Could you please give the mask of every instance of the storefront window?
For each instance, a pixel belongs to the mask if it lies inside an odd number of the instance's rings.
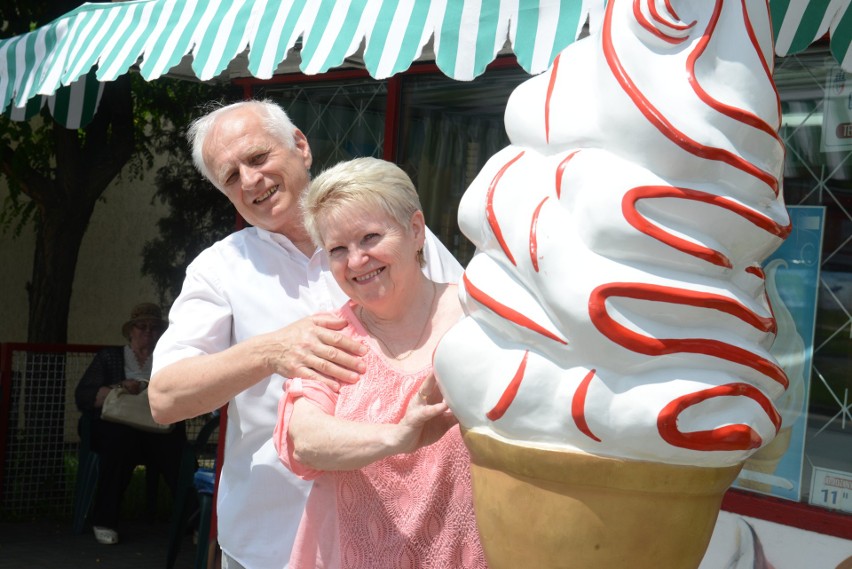
[[[812,255],[815,262],[818,276],[814,305],[815,321],[813,332],[812,363],[805,379],[809,380],[802,462],[801,502],[852,513],[852,373],[852,209],[852,77],[843,72],[827,49],[813,49],[804,54],[778,60],[775,77],[782,103],[783,123],[780,133],[786,145],[784,193],[788,208],[811,208],[822,215],[821,227],[814,223],[799,229],[811,235],[818,231],[821,251],[805,251],[802,256],[803,266]],[[807,291],[801,301],[808,305]]]

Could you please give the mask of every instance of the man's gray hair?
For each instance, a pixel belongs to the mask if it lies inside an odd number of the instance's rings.
[[[290,148],[295,146],[294,140],[296,128],[285,111],[276,103],[269,100],[248,100],[234,103],[216,108],[192,122],[187,131],[187,138],[191,146],[193,163],[200,173],[218,187],[203,159],[203,147],[207,136],[214,125],[227,114],[238,109],[249,108],[253,109],[260,118],[266,132]]]

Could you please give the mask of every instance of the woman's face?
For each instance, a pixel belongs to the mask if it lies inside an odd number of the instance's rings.
[[[131,348],[135,350],[153,350],[159,338],[164,330],[162,324],[155,320],[143,320],[130,326],[129,331],[129,343]]]
[[[380,208],[349,204],[341,206],[319,218],[318,227],[325,248],[329,255],[331,272],[342,289],[352,300],[368,309],[382,309],[388,303],[406,299],[406,291],[413,292],[421,271],[417,256],[424,243],[425,227],[422,212],[416,211],[404,227]]]

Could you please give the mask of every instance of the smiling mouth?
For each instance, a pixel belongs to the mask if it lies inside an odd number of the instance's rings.
[[[371,279],[379,274],[384,271],[384,267],[382,267],[364,275],[358,276],[352,279],[357,282],[362,282]]]
[[[275,194],[278,190],[278,186],[274,186],[262,195],[257,198],[252,202],[255,204],[259,204],[265,201],[270,197]]]

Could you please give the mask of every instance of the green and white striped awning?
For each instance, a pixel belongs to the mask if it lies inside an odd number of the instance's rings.
[[[357,52],[369,74],[380,80],[405,70],[430,47],[438,67],[449,77],[467,81],[481,74],[502,49],[510,47],[522,67],[532,75],[546,70],[557,53],[576,39],[587,22],[592,30],[599,26],[606,0],[135,0],[123,2],[87,4],[32,32],[0,41],[0,109],[16,119],[28,119],[47,102],[55,119],[72,129],[85,125],[95,112],[104,81],[110,81],[132,69],[151,81],[189,63],[192,75],[201,81],[245,75],[267,79],[288,64],[306,74],[319,74],[340,66]],[[770,0],[779,56],[801,51],[817,39],[831,34],[831,50],[844,69],[852,71],[852,58],[849,53],[852,34],[850,0]]]

